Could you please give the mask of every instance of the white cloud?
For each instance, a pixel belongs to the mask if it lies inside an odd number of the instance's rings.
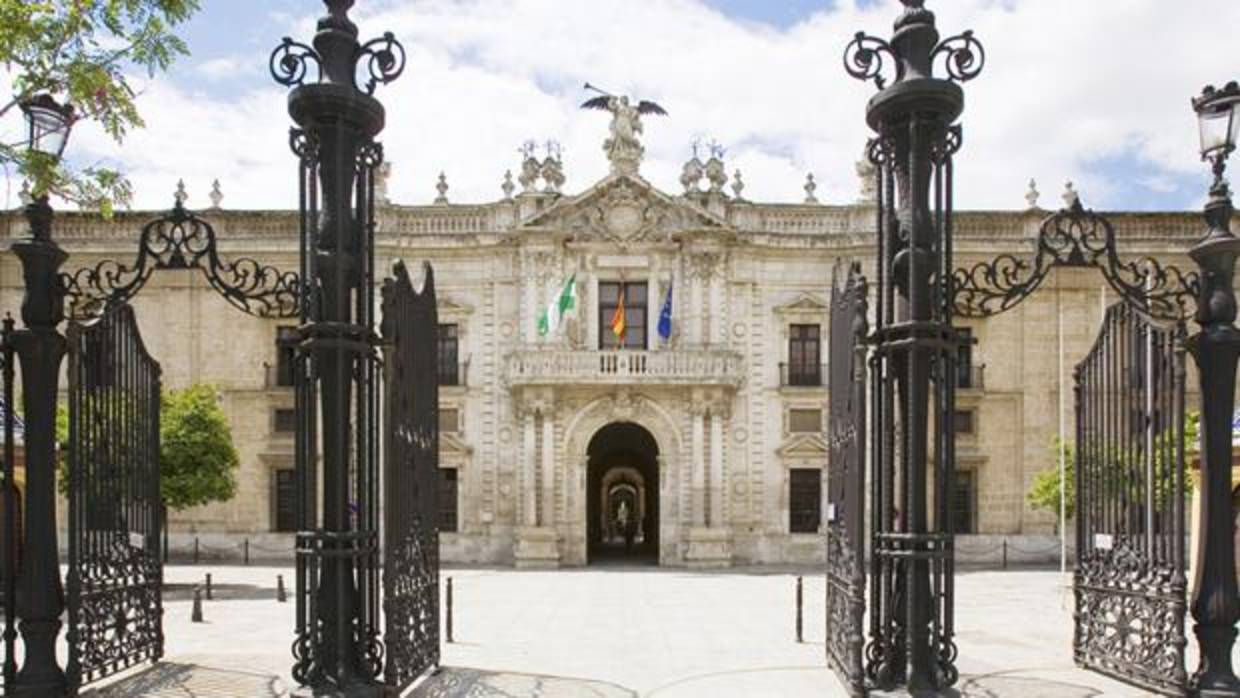
[[[241,65],[241,61],[233,57],[221,57],[204,61],[197,66],[196,70],[207,79],[213,81],[217,81],[226,79],[235,75]]]
[[[584,188],[607,172],[600,146],[607,133],[607,115],[577,110],[586,80],[664,104],[671,116],[646,118],[646,176],[668,191],[679,191],[678,175],[693,135],[708,134],[728,146],[727,166],[743,170],[748,199],[800,201],[806,171],[815,172],[820,200],[836,203],[853,201],[858,187],[853,167],[869,134],[862,115],[874,87],[851,80],[842,69],[842,49],[857,29],[887,38],[900,7],[894,0],[863,10],[846,1],[785,30],[730,19],[693,0],[599,0],[569,3],[546,0],[423,0],[361,3],[354,14],[365,38],[391,29],[410,51],[405,76],[378,91],[389,116],[382,139],[393,165],[392,196],[401,203],[424,203],[432,199],[438,171],[446,171],[453,202],[497,199],[503,171],[518,166],[517,148],[527,137],[563,143],[569,192]],[[999,3],[992,0],[931,1],[944,35],[972,28],[988,50],[983,76],[966,85],[965,142],[956,167],[957,203],[961,208],[1020,208],[1029,177],[1036,177],[1046,199],[1056,201],[1063,181],[1071,178],[1093,206],[1106,207],[1132,200],[1140,187],[1204,175],[1195,153],[1195,123],[1187,100],[1205,84],[1239,77],[1231,46],[1201,29],[1240,25],[1240,2],[1204,0],[1170,6],[1157,0],[1043,0]],[[151,84],[139,103],[149,127],[117,148],[86,128],[71,146],[84,158],[110,157],[121,162],[137,186],[139,207],[166,207],[177,177],[185,177],[194,204],[205,205],[211,178],[222,180],[226,207],[292,208],[296,204],[294,160],[288,150],[284,90],[274,86],[226,99],[189,92],[175,74]],[[1109,181],[1089,164],[1097,158],[1122,156],[1149,161],[1164,171],[1123,182]],[[219,75],[249,64],[207,61],[198,70]],[[265,66],[266,54],[246,57],[247,62]],[[287,22],[308,28],[307,17]]]

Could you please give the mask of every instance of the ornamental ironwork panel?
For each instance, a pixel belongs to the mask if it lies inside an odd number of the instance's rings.
[[[1093,349],[1075,370],[1076,414],[1075,494],[1077,527],[1076,540],[1074,659],[1078,665],[1164,695],[1188,695],[1184,662],[1186,594],[1185,571],[1184,409],[1185,331],[1182,323],[1160,328],[1143,317],[1137,307],[1122,302],[1109,308]]]
[[[826,517],[826,652],[828,664],[854,697],[866,695],[863,659],[866,573],[865,562],[864,505],[866,434],[866,377],[867,285],[858,263],[851,263],[843,280],[837,265],[832,289],[829,344],[829,451]]]
[[[1148,315],[1168,320],[1179,320],[1191,315],[1199,281],[1198,272],[1182,272],[1177,266],[1161,263],[1153,257],[1122,258],[1117,246],[1114,226],[1106,217],[1084,207],[1077,196],[1070,206],[1047,217],[1040,226],[1032,260],[1005,253],[990,260],[954,270],[951,281],[955,314],[966,317],[985,317],[1009,310],[1033,293],[1044,281],[1052,268],[1060,266],[1097,268],[1111,287],[1123,298],[1141,307]]]
[[[215,291],[237,309],[257,317],[282,318],[297,317],[302,289],[299,274],[292,272],[285,272],[251,258],[228,260],[219,255],[216,233],[212,225],[186,209],[179,197],[170,213],[145,224],[141,232],[137,257],[130,264],[108,259],[60,276],[60,283],[70,302],[70,311],[74,317],[85,318],[102,312],[107,305],[127,302],[142,289],[156,270],[199,269]]]
[[[384,601],[386,660],[384,676],[386,685],[402,691],[440,661],[439,622],[438,396],[437,315],[433,276],[430,266],[425,265],[422,291],[415,291],[403,262],[395,262],[392,277],[384,281],[382,331],[386,348],[384,566]]]
[[[161,590],[163,569],[160,556],[161,502],[159,461],[161,368],[145,349],[131,305],[118,304],[90,323],[71,323],[67,333],[69,348],[69,490],[69,521],[67,591],[69,660],[65,671],[74,690],[145,661],[159,660],[164,654]]]

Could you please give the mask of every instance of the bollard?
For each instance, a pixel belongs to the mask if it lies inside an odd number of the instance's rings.
[[[287,602],[287,596],[284,582],[282,574],[277,576],[277,601],[281,603]]]
[[[244,540],[244,565],[248,566],[250,563],[250,544],[247,536]]]
[[[1002,569],[1006,571],[1008,568],[1008,547],[1007,540],[1005,537],[1002,542]]]
[[[205,578],[206,600],[213,600],[212,577],[211,573],[206,573]]]
[[[796,643],[803,643],[803,584],[802,577],[798,576],[796,580],[796,617],[795,621]]]
[[[199,540],[197,535],[194,540],[194,554],[193,561],[195,565],[199,564],[200,558],[200,551]]]
[[[200,623],[204,622],[203,618],[201,589],[199,587],[195,587],[193,594],[193,601],[191,622],[196,623]]]
[[[453,643],[453,578],[449,576],[446,583],[446,642]]]

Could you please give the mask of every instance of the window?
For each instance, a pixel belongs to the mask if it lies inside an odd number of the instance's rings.
[[[275,471],[274,498],[274,531],[279,532],[296,532],[296,482],[293,469],[281,469]]]
[[[459,368],[458,353],[458,324],[438,324],[438,366],[439,386],[457,386],[462,384]]]
[[[821,469],[790,469],[790,492],[789,497],[790,533],[818,533],[820,524],[822,483]]]
[[[789,332],[789,358],[786,385],[797,386],[822,386],[820,343],[821,330],[819,324],[791,324]]]
[[[971,328],[965,327],[954,328],[962,341],[958,354],[957,369],[957,388],[975,388],[973,377],[972,356],[973,337]]]
[[[647,284],[643,282],[599,282],[599,347],[605,349],[625,348],[630,349],[645,349],[647,329]],[[621,296],[623,297],[624,315],[624,326],[623,343],[613,330],[613,323],[616,318]]]
[[[296,327],[289,326],[282,326],[277,329],[277,352],[274,381],[274,385],[285,387],[293,386],[294,382],[293,377],[295,361],[295,343],[297,335]]]
[[[459,412],[456,408],[440,408],[438,412],[438,423],[440,432],[454,433],[460,431]]]
[[[953,421],[955,433],[960,434],[973,434],[975,429],[974,420],[974,412],[971,410],[955,410]]]
[[[274,410],[273,431],[277,433],[291,433],[296,431],[296,413],[295,409],[282,408]]]
[[[822,431],[822,411],[819,409],[790,409],[788,421],[789,426],[788,431],[791,433],[818,433]]]
[[[438,499],[440,517],[439,522],[439,531],[444,532],[454,532],[458,530],[458,471],[454,468],[440,468],[440,477]]]
[[[954,471],[954,486],[952,492],[952,525],[955,533],[975,533],[974,523],[975,481],[975,472],[970,470]]]

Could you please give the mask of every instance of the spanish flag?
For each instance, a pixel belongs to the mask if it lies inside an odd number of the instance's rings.
[[[626,329],[625,308],[625,301],[623,288],[621,289],[618,299],[618,303],[611,320],[611,329],[618,341],[618,346],[623,346]]]

